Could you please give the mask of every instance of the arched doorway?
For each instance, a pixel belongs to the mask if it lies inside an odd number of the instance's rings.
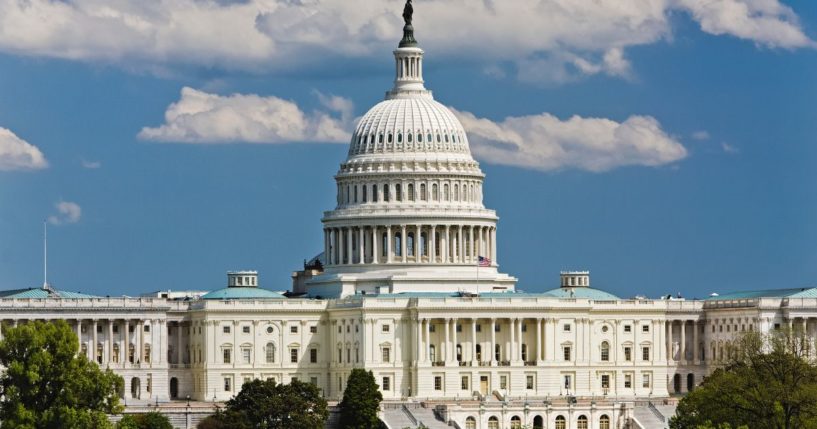
[[[543,429],[544,427],[544,422],[542,417],[540,416],[535,416],[533,420],[533,429]]]
[[[679,374],[675,374],[673,379],[674,381],[674,393],[681,393],[681,375]]]
[[[174,399],[178,397],[178,380],[175,376],[170,379],[170,397]]]
[[[131,380],[131,397],[134,399],[140,399],[141,394],[140,379],[137,377],[133,377]]]
[[[513,416],[510,421],[511,425],[511,429],[521,429],[522,425],[521,420],[519,416]]]
[[[499,429],[499,421],[497,417],[495,416],[490,416],[488,422],[488,429]]]
[[[688,393],[693,391],[695,385],[694,374],[690,373],[689,373],[687,377],[687,389]]]

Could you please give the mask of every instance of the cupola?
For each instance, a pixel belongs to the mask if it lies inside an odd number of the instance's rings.
[[[228,287],[258,287],[258,271],[248,271],[244,270],[242,271],[231,271],[227,272],[228,280]]]

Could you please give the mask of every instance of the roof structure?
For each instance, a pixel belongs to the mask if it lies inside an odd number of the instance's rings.
[[[0,298],[7,299],[34,299],[57,298],[100,298],[100,296],[85,294],[77,292],[55,290],[53,294],[44,288],[31,288],[7,290],[3,291],[0,291]]]
[[[201,299],[212,300],[248,299],[286,299],[286,297],[280,293],[270,290],[257,287],[228,287],[209,292],[201,297]]]
[[[743,299],[766,298],[817,298],[817,288],[787,288],[785,289],[773,289],[749,291],[738,291],[727,293],[717,296],[708,297],[707,300],[730,300]]]

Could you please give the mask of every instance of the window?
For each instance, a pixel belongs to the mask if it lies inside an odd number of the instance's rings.
[[[642,360],[645,361],[649,361],[650,359],[650,348],[646,346],[642,347]]]
[[[625,361],[631,361],[632,359],[632,352],[631,347],[624,347],[624,353]]]
[[[119,325],[114,325],[113,328],[113,333],[119,333]]]
[[[390,362],[390,347],[383,347],[381,351],[382,357],[382,362]]]
[[[511,419],[511,424],[510,428],[513,429],[520,429],[522,428],[520,416],[513,416]]]
[[[246,334],[249,334],[250,332],[250,327],[248,326],[243,326],[242,328],[242,332]]]
[[[564,387],[566,390],[570,390],[572,386],[572,379],[571,375],[564,375],[563,379]]]
[[[378,202],[378,187],[375,183],[373,186],[372,184],[372,202]],[[381,139],[382,141],[382,137],[381,135]]]
[[[507,383],[508,378],[504,375],[501,375],[500,378],[500,389],[502,389],[504,390],[508,388]]]
[[[424,183],[420,185],[420,200],[423,201],[427,201],[426,186]]]
[[[602,389],[609,389],[610,385],[610,376],[606,374],[602,374],[601,377],[601,385]]]
[[[527,346],[526,344],[522,344],[521,349],[521,357],[522,361],[527,362]]]
[[[435,327],[437,326],[433,324],[430,324],[429,327],[429,332],[433,332],[432,333],[436,331]]]
[[[560,415],[556,417],[555,424],[555,429],[566,429],[566,422],[565,417],[564,417]]]
[[[311,327],[310,325],[310,333],[314,333],[313,334],[317,333],[317,327],[316,325],[312,325]]]
[[[480,344],[476,344],[476,360],[480,362],[482,361],[482,348]]]
[[[317,386],[318,384],[318,377],[310,377],[310,384]]]
[[[144,325],[144,332],[150,332],[150,325]]]
[[[499,324],[495,324],[494,329],[495,332],[501,332],[501,326]]]
[[[578,417],[577,422],[577,429],[588,429],[588,418],[584,415],[582,415]]]
[[[434,389],[438,391],[441,391],[442,389],[442,376],[435,376],[434,379]]]
[[[290,362],[293,363],[297,363],[298,361],[299,349],[297,348],[291,348],[290,351]]]
[[[251,362],[251,349],[247,348],[243,348],[242,351],[243,359],[243,363],[248,364],[252,363]]]
[[[624,325],[624,332],[626,333],[630,333],[632,329],[631,330],[631,325]]]
[[[231,363],[231,348],[224,348],[223,351],[223,363],[227,364]]]
[[[434,345],[433,344],[429,346],[429,357],[431,362],[435,362],[436,360],[436,349]]]
[[[402,188],[401,184],[396,184],[395,187],[396,201],[402,201]]]
[[[482,332],[481,329],[481,324],[477,324],[476,327],[476,332]]]
[[[488,421],[488,429],[499,429],[499,422],[497,417],[493,416],[491,416]],[[439,135],[438,138],[439,140]],[[565,428],[560,428],[563,429]]]
[[[563,327],[563,331],[566,332],[571,332],[571,325],[569,324],[564,324]]]
[[[384,198],[382,199],[386,202],[390,201],[390,187],[388,184],[383,186]]]
[[[649,388],[650,386],[650,374],[643,374],[642,377],[642,387],[645,388]]]
[[[632,376],[629,374],[625,374],[624,377],[624,387],[629,389],[630,388],[632,387]]]
[[[270,342],[268,342],[266,346],[265,352],[266,354],[266,362],[269,363],[275,363],[276,348],[274,343]]]
[[[466,420],[466,429],[476,429],[476,421],[474,417],[468,417]]]
[[[609,361],[609,344],[606,341],[601,343],[601,361]]]
[[[642,332],[644,333],[648,333],[650,330],[650,326],[646,324],[644,325],[642,325]]]
[[[290,326],[290,333],[294,333],[292,334],[298,333],[298,327],[297,325],[294,325]]]
[[[381,387],[383,391],[390,391],[390,377],[382,377],[382,383]]]
[[[317,363],[318,361],[318,350],[315,348],[311,348],[310,351],[310,363]]]
[[[599,420],[599,429],[610,429],[610,418],[606,415],[602,415]]]
[[[564,346],[563,349],[563,353],[564,361],[570,361],[571,359],[571,347],[569,346]]]
[[[526,378],[526,389],[531,390],[535,389],[534,388],[534,376],[532,375],[527,375]]]
[[[231,390],[231,378],[228,377],[224,377],[224,391],[226,392],[230,392]]]
[[[470,389],[469,377],[467,376],[461,376],[461,390],[466,390],[466,391]]]
[[[223,327],[223,333],[227,334],[231,333],[231,327],[226,325],[224,326]]]
[[[495,360],[497,361],[501,361],[501,346],[498,344],[496,344],[495,347]]]
[[[407,187],[407,197],[408,201],[414,201],[414,185],[412,184],[408,184]]]
[[[381,328],[382,333],[389,333],[390,331],[390,325],[386,324],[383,324]]]

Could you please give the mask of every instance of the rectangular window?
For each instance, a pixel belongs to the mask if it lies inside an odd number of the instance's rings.
[[[503,375],[501,375],[500,378],[500,389],[505,390],[508,388],[507,384],[507,376]]]
[[[310,327],[310,333],[314,333],[313,334],[317,333],[317,326],[315,325],[311,326]]]
[[[563,331],[566,332],[570,332],[571,330],[571,325],[569,324],[564,324],[563,327]]]
[[[632,386],[632,376],[629,374],[625,374],[624,379],[624,387],[627,388],[631,388]]]
[[[436,332],[436,328],[435,330],[436,325],[432,324],[430,324],[429,327],[429,332]]]
[[[113,333],[118,333],[119,331],[119,327],[118,325],[114,325],[113,328]]]
[[[610,376],[606,374],[603,374],[601,377],[601,385],[602,389],[609,389],[610,385]]]
[[[96,329],[97,333],[102,333],[102,325],[97,325]]]
[[[390,331],[390,325],[386,324],[384,324],[383,326],[382,324],[381,331],[383,333],[389,333]]]
[[[521,331],[523,332],[527,332],[527,324],[524,324],[524,322],[521,326]]]
[[[650,359],[650,348],[648,347],[642,347],[642,360],[645,361],[649,361]]]
[[[298,327],[297,325],[294,325],[290,326],[290,333],[294,333],[292,334],[298,333]]]
[[[564,385],[564,389],[569,390],[572,388],[572,379],[571,375],[564,375],[563,380]]]
[[[481,324],[477,324],[476,327],[476,332],[481,332]]]
[[[390,362],[390,348],[388,347],[383,347],[382,350],[382,361],[385,362]]]
[[[462,325],[460,324],[456,324],[456,332],[460,333],[461,331],[462,333]]]
[[[534,388],[534,376],[532,375],[527,375],[526,378],[526,389],[531,390],[535,389]]]
[[[650,386],[650,374],[643,374],[642,377],[642,387],[645,388],[649,388]]]
[[[442,389],[442,376],[435,376],[434,379],[434,389],[438,391],[441,391]]]
[[[496,324],[494,327],[494,331],[497,332],[501,332],[501,328],[499,324]]]
[[[231,333],[231,327],[226,325],[224,326],[223,327],[223,333],[227,334]]]
[[[318,377],[311,377],[310,379],[310,383],[313,385],[317,386],[318,384]]]
[[[626,333],[630,333],[631,331],[631,325],[624,325],[624,332]]]
[[[466,390],[467,392],[470,388],[469,377],[467,376],[461,376],[461,390]]]
[[[318,350],[315,348],[311,348],[310,351],[310,363],[317,363],[318,361]]]
[[[243,326],[242,328],[242,332],[246,334],[249,334],[250,332],[250,326]]]
[[[242,349],[243,359],[244,363],[246,364],[250,364],[251,362],[251,349],[245,348],[246,349]]]
[[[649,332],[650,330],[650,326],[645,324],[646,325],[642,325],[642,332],[645,333]]]
[[[571,348],[570,346],[566,346],[564,347],[563,348],[563,356],[565,361],[571,361]]]
[[[382,380],[382,390],[385,391],[389,391],[391,390],[390,381],[390,377],[383,377]]]
[[[223,350],[223,363],[227,364],[231,363],[231,349],[227,348],[226,348],[224,349]]]
[[[299,349],[297,348],[291,348],[290,351],[290,359],[291,363],[297,363],[298,361]]]
[[[226,392],[230,392],[231,390],[231,378],[227,377],[225,377],[224,380],[224,391]]]
[[[150,332],[150,325],[144,325],[144,332]]]
[[[631,361],[632,359],[632,354],[631,347],[624,347],[624,351],[625,361]]]

